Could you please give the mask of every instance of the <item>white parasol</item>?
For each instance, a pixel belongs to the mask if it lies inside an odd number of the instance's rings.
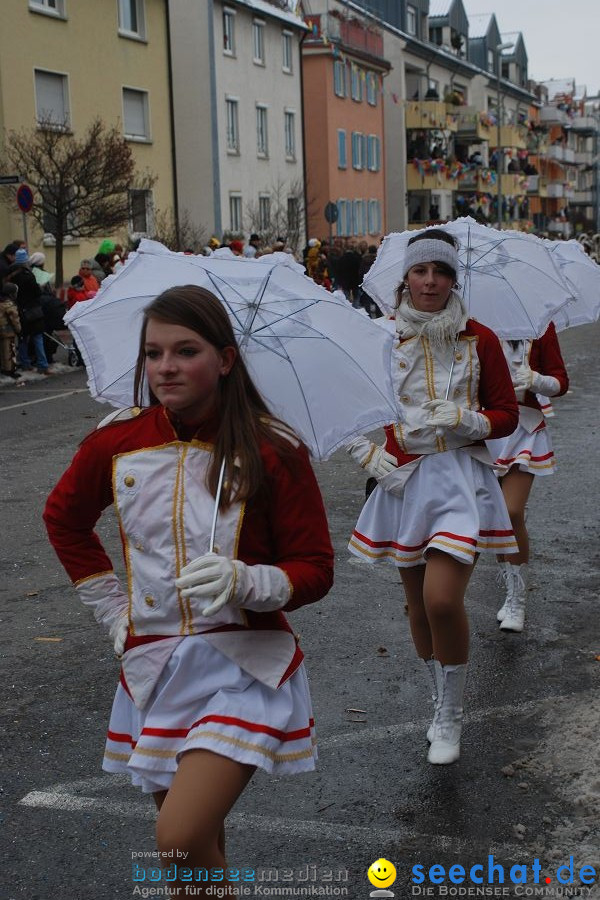
[[[533,236],[514,231],[501,231],[481,225],[469,216],[438,226],[453,235],[459,243],[460,270],[458,274],[460,290],[469,315],[491,328],[503,339],[521,339],[541,337],[556,313],[572,301],[573,292],[563,277],[545,242]],[[408,241],[419,231],[406,231],[388,235],[380,247],[375,261],[363,281],[364,290],[388,313],[392,313],[396,304],[396,291],[403,275],[403,261]]]
[[[558,332],[567,328],[595,322],[600,318],[600,266],[586,254],[581,244],[575,240],[565,241],[544,241],[547,247],[574,296],[574,301],[561,309],[553,319]]]
[[[255,259],[191,256],[172,252],[154,241],[142,241],[139,249],[115,275],[106,279],[94,300],[74,305],[65,320],[73,333],[86,365],[91,396],[119,407],[133,405],[133,382],[143,310],[164,289],[191,283],[211,290],[226,307],[249,372],[272,412],[288,423],[300,436],[316,458],[322,461],[357,435],[399,419],[391,378],[392,335],[304,276],[292,257]]]

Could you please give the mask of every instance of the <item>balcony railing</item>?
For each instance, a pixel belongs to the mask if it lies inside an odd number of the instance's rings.
[[[570,224],[566,222],[549,221],[546,227],[547,231],[551,233],[561,234],[567,237],[570,235]]]
[[[455,111],[457,107],[447,105],[441,101],[429,100],[407,101],[405,108],[405,129],[436,129],[456,132],[458,124],[458,116]]]
[[[549,182],[547,188],[547,196],[555,198],[561,198],[565,197],[565,188],[563,183],[559,182]]]
[[[475,107],[457,107],[457,135],[463,137],[468,137],[482,141],[486,141],[490,140],[492,130],[495,126],[490,118],[487,114],[483,114]]]
[[[548,148],[546,156],[549,158],[559,161],[564,161],[564,147],[561,145],[553,145]]]
[[[572,123],[565,111],[552,106],[545,106],[540,109],[540,122],[547,125],[556,124],[564,125]]]
[[[306,16],[306,23],[312,30],[309,34],[307,40],[323,42],[323,39],[336,43],[340,43],[343,47],[356,49],[377,57],[383,59],[383,36],[380,29],[366,26],[360,19],[353,17],[346,18],[328,13]]]
[[[591,151],[575,151],[575,163],[582,165],[591,165],[593,156]]]
[[[577,116],[572,119],[571,124],[572,128],[577,131],[584,131],[595,132],[599,130],[598,120],[592,116]]]
[[[575,192],[572,202],[577,205],[593,205],[593,193],[591,189],[589,190],[579,190]]]

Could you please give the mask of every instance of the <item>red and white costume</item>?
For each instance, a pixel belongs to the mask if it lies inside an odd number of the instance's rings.
[[[449,553],[463,563],[472,564],[479,551],[510,553],[518,550],[504,501],[492,468],[492,461],[482,441],[474,443],[452,431],[435,429],[428,421],[430,414],[422,405],[427,401],[444,398],[453,358],[454,362],[449,398],[460,407],[483,413],[489,422],[489,437],[500,437],[511,432],[517,423],[517,405],[507,366],[498,340],[491,330],[468,318],[455,344],[446,344],[441,351],[434,348],[424,335],[398,341],[394,355],[393,377],[404,420],[385,427],[386,439],[385,450],[396,458],[399,468],[381,479],[363,507],[349,545],[350,551],[367,562],[387,561],[397,566],[406,567],[423,564],[428,549],[433,548]]]
[[[110,560],[93,529],[103,510],[114,502],[120,527],[126,566],[129,633],[109,727],[103,769],[112,772],[127,772],[145,792],[168,788],[182,752],[201,747],[277,774],[313,770],[316,756],[312,712],[302,653],[282,611],[258,613],[225,605],[216,615],[204,618],[174,585],[186,563],[208,552],[214,500],[204,484],[217,422],[206,422],[189,441],[179,439],[164,407],[155,406],[130,419],[101,427],[84,440],[70,466],[49,497],[44,516],[52,544],[84,602],[92,606],[120,591]],[[260,448],[265,471],[264,486],[249,502],[233,504],[218,515],[215,552],[244,562],[256,572],[266,565],[280,568],[290,583],[291,595],[286,611],[322,599],[332,584],[333,554],[321,497],[305,448],[296,446],[285,460],[269,443]]]
[[[556,464],[549,430],[544,420],[547,416],[538,395],[531,391],[518,391],[517,396],[519,403],[519,425],[513,433],[501,439],[488,441],[487,446],[499,469],[499,475],[505,474],[513,465],[534,475],[552,475]],[[556,390],[551,396],[560,396],[566,393],[569,383],[555,328],[552,322],[542,337],[532,341],[501,341],[502,346],[512,377],[516,375],[517,370],[525,364],[533,371],[554,378],[556,382]]]

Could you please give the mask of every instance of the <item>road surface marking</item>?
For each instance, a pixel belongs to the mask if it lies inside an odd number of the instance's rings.
[[[405,853],[408,842],[413,841],[420,847],[426,838],[428,851],[451,852],[462,855],[473,850],[472,837],[464,838],[441,834],[421,835],[401,825],[397,828],[378,828],[374,824],[366,826],[348,825],[344,823],[302,819],[297,820],[242,813],[231,813],[226,820],[226,825],[247,832],[252,830],[284,836],[355,843],[364,846],[375,845],[379,847],[402,844]],[[71,794],[67,788],[80,790],[85,787],[85,779],[78,782],[57,786],[45,791],[31,791],[20,801],[20,805],[35,808],[46,808],[71,812],[86,812],[107,813],[114,816],[155,821],[157,813],[155,807],[149,800],[143,801],[116,800]],[[523,852],[523,845],[492,843],[488,851],[496,856],[509,856]],[[99,781],[106,782],[120,776],[108,776],[102,779],[90,778],[88,789]],[[129,780],[125,775],[119,786],[128,786]]]
[[[2,407],[0,407],[0,411],[8,410],[54,400],[80,393],[87,393],[89,389],[86,388],[82,389],[78,389],[72,390],[58,394],[59,395],[33,400],[27,401],[23,403]]]

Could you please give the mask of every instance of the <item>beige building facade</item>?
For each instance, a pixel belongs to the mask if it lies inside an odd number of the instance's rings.
[[[131,214],[129,224],[114,234],[106,234],[92,240],[79,240],[75,234],[65,242],[64,273],[66,278],[77,272],[81,258],[95,255],[103,236],[127,245],[129,239],[152,234],[155,211],[171,214],[175,204],[172,148],[167,0],[2,0],[3,20],[11,25],[0,30],[0,142],[9,131],[35,128],[40,119],[49,117],[66,124],[78,138],[97,116],[109,127],[116,125],[130,143],[139,173],[150,172],[156,179],[151,191],[130,193]],[[27,219],[29,252],[40,250],[47,254],[46,270],[54,271],[52,234],[39,229],[30,214]],[[9,209],[3,204],[0,208],[0,245],[23,236],[23,217],[16,207]]]

